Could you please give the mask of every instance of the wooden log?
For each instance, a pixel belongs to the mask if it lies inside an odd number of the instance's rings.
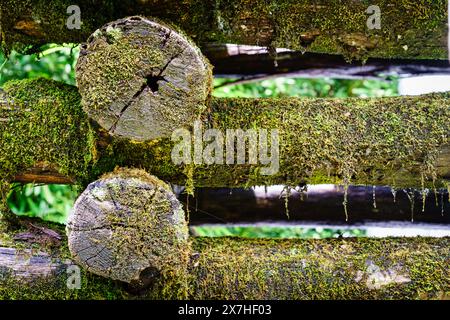
[[[116,280],[131,283],[146,283],[158,276],[167,276],[168,271],[174,277],[181,265],[185,265],[188,258],[188,230],[183,209],[168,185],[142,170],[122,169],[104,176],[88,186],[75,203],[74,208],[68,220],[67,227],[69,248],[76,262],[93,273]]]
[[[378,79],[393,76],[408,77],[426,75],[443,75],[450,74],[450,65],[446,60],[405,59],[389,59],[369,58],[366,62],[354,61],[350,63],[341,56],[331,54],[305,53],[298,51],[278,50],[276,57],[264,47],[237,45],[210,44],[203,48],[203,52],[214,67],[214,73],[215,77],[233,78],[237,79],[228,83],[235,84],[282,76],[316,78],[329,77],[343,79]]]
[[[439,178],[450,178],[449,121],[448,93],[411,97],[364,99],[300,99],[296,98],[274,99],[213,99],[210,108],[202,118],[204,128],[216,128],[225,135],[227,129],[240,128],[244,130],[255,128],[279,131],[279,171],[272,175],[263,175],[259,169],[268,167],[267,163],[249,164],[247,156],[245,164],[188,164],[176,165],[172,158],[172,152],[179,140],[172,142],[170,138],[141,143],[119,138],[111,138],[100,129],[90,125],[86,115],[82,110],[76,88],[47,80],[40,79],[9,82],[4,88],[7,102],[3,103],[0,118],[7,120],[0,122],[1,144],[0,173],[4,180],[25,179],[22,173],[42,163],[71,180],[84,184],[93,181],[101,174],[112,171],[116,165],[143,168],[164,180],[182,185],[214,187],[230,187],[283,184],[294,186],[306,183],[346,183],[416,187],[427,186],[433,188],[433,179],[437,187],[447,185],[439,183]]]
[[[287,191],[283,186],[261,187],[246,189],[196,188],[194,196],[181,193],[179,199],[190,212],[189,217],[189,225],[255,224],[255,223],[278,226],[306,225],[333,225],[341,228],[374,226],[391,227],[396,224],[400,228],[407,226],[420,228],[427,225],[433,226],[435,224],[450,225],[450,203],[448,193],[443,190],[438,190],[436,194],[432,191],[427,191],[404,189],[395,190],[388,187],[350,186],[348,190],[348,221],[345,221],[344,209],[342,203],[345,189],[337,186],[319,185],[290,191],[286,202],[286,195]]]
[[[250,240],[227,238],[208,239],[204,238],[193,238],[191,252],[187,267],[188,271],[182,279],[182,291],[179,283],[175,283],[174,278],[158,279],[154,285],[138,291],[130,290],[129,286],[93,275],[81,268],[80,273],[81,285],[79,289],[67,285],[75,274],[68,266],[74,266],[73,262],[68,260],[64,242],[58,250],[42,246],[40,252],[24,249],[24,244],[2,239],[0,250],[0,299],[31,299],[35,300],[56,299],[171,299],[176,298],[199,299],[381,299],[448,299],[450,293],[449,272],[449,238],[331,239],[325,240]]]
[[[330,239],[325,240],[249,240],[234,238],[193,238],[187,241],[183,213],[167,185],[139,170],[120,169],[88,187],[78,201],[68,225],[68,244],[63,236],[58,236],[58,242],[49,245],[42,236],[24,237],[23,227],[10,231],[0,220],[0,299],[259,299],[447,299],[450,293],[449,268],[449,238]],[[75,260],[94,272],[132,282],[124,283],[93,275],[84,269],[79,269],[69,257],[68,247],[75,255]],[[53,225],[48,227],[34,227],[34,231],[46,230],[45,235],[51,236],[62,233],[62,228]],[[85,240],[91,243],[82,253],[75,244],[86,244]],[[85,239],[80,242],[79,232],[90,233],[80,236]],[[133,275],[139,272],[139,282]],[[127,271],[120,271],[119,266],[124,267]],[[104,237],[105,231],[111,237]]]
[[[154,0],[150,1],[134,0],[95,1],[83,0],[76,1],[81,13],[81,29],[69,29],[65,23],[69,17],[66,10],[74,1],[64,0],[29,0],[23,1],[5,0],[0,4],[1,20],[0,25],[3,48],[9,50],[14,47],[23,49],[27,44],[36,46],[46,43],[79,43],[85,41],[93,31],[110,21],[130,15],[141,15],[154,16],[172,21],[184,30],[200,44],[207,42],[232,43],[287,48],[321,53],[342,54],[348,59],[364,59],[368,57],[393,58],[414,58],[447,59],[447,0],[411,4],[407,1],[401,1],[394,4],[388,0],[382,0],[377,2],[381,15],[381,29],[367,27],[373,13],[367,13],[369,5],[366,1],[314,0],[285,0],[273,2],[249,0],[216,1],[192,0],[182,2],[174,0]]]
[[[420,239],[384,239],[380,240],[368,239],[334,240],[278,240],[205,239],[199,238],[195,243],[194,249],[199,253],[193,268],[196,275],[193,282],[192,297],[196,299],[218,298],[223,299],[381,299],[401,298],[405,292],[401,288],[412,290],[405,296],[423,298],[441,298],[448,297],[449,285],[449,272],[447,268],[431,267],[431,273],[436,277],[432,281],[434,290],[427,291],[420,289],[421,281],[425,276],[423,272],[434,258],[448,264],[449,255],[435,241],[445,243],[449,239],[431,240],[430,247],[424,245],[423,249],[428,254],[422,256]],[[403,241],[413,241],[412,246],[419,250],[416,254],[408,249]],[[372,254],[372,250],[380,250],[384,252],[383,257]],[[415,259],[427,259],[431,260],[421,262]],[[431,251],[435,249],[436,257]],[[433,294],[436,289],[439,293]]]
[[[224,299],[297,299],[308,298],[340,298],[340,294],[349,298],[355,298],[367,291],[389,288],[384,298],[395,296],[399,291],[404,295],[404,285],[414,292],[411,297],[417,297],[419,285],[414,283],[415,273],[410,269],[419,267],[417,257],[409,257],[410,252],[399,255],[399,249],[383,248],[383,257],[379,260],[367,253],[367,248],[356,243],[342,244],[338,250],[331,244],[308,242],[279,241],[265,242],[238,240],[197,240],[194,246],[188,239],[187,226],[181,206],[168,186],[141,170],[119,169],[88,186],[77,201],[68,223],[68,246],[73,256],[78,263],[96,274],[134,284],[139,281],[142,290],[150,287],[152,294],[158,295],[158,290],[169,292],[176,297],[199,299],[219,298]],[[436,296],[447,295],[450,288],[449,271],[439,271],[434,268],[434,274],[438,274],[434,280],[440,289]],[[443,264],[450,262],[450,256],[447,251],[434,246],[437,251],[431,259],[440,258]],[[358,257],[347,260],[352,254]],[[428,255],[431,248],[425,248]],[[307,290],[311,285],[315,289]]]
[[[211,67],[194,43],[171,28],[157,22],[138,17],[131,17],[110,23],[95,32],[82,47],[76,70],[78,87],[83,98],[82,103],[87,114],[111,134],[131,138],[138,141],[150,140],[170,136],[175,129],[192,124],[206,108],[206,102],[210,94],[212,83],[212,74]]]
[[[68,300],[79,299],[83,300],[94,299],[124,299],[127,295],[126,291],[118,284],[111,280],[99,277],[82,270],[71,261],[66,251],[50,249],[42,245],[42,250],[24,249],[24,244],[18,242],[13,244],[9,243],[10,247],[0,247],[0,300]],[[79,274],[80,287],[78,287],[77,278]],[[2,243],[3,246],[7,244]]]

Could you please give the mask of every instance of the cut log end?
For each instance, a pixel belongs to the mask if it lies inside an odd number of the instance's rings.
[[[97,181],[89,185],[76,202],[68,222],[67,228],[69,248],[76,262],[96,274],[116,280],[139,285],[146,285],[165,273],[169,269],[183,265],[189,249],[188,232],[187,225],[182,207],[168,185],[143,171],[132,169],[120,169],[115,172],[104,176]]]
[[[128,138],[138,141],[145,141],[170,136],[175,129],[190,126],[200,115],[205,108],[205,104],[210,94],[212,83],[212,68],[195,44],[183,35],[160,23],[140,17],[129,17],[108,24],[94,33],[82,47],[77,66],[77,81],[83,100],[83,109],[110,134]]]

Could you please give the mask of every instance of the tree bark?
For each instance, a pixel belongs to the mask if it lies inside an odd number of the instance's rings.
[[[91,126],[80,105],[80,98],[75,88],[43,79],[11,82],[5,86],[8,101],[1,110],[0,118],[7,120],[0,122],[2,137],[0,147],[2,156],[0,169],[3,179],[24,181],[28,170],[43,162],[58,173],[57,179],[62,175],[79,183],[86,184],[94,180],[101,174],[112,171],[116,166],[126,166],[142,168],[166,181],[182,185],[204,187],[233,187],[259,185],[285,184],[295,186],[302,184],[333,183],[377,184],[409,187],[434,186],[440,187],[439,178],[450,178],[449,121],[448,93],[411,97],[364,99],[300,99],[296,98],[276,99],[213,99],[210,108],[203,118],[203,128],[215,128],[225,136],[227,129],[265,129],[269,131],[277,129],[279,133],[279,171],[272,175],[263,175],[260,170],[268,167],[267,163],[250,164],[246,156],[246,164],[217,164],[192,164],[176,165],[172,159],[172,150],[180,141],[172,142],[168,139],[161,139],[143,143],[136,143],[125,139],[111,138],[95,126]],[[51,180],[46,173],[42,181]]]
[[[173,298],[206,299],[448,299],[450,292],[449,258],[449,238],[334,239],[326,240],[252,240],[221,238],[211,239],[195,237],[192,241],[192,252],[181,290],[180,285],[169,281],[156,282],[154,287],[134,291],[128,286],[81,271],[81,289],[71,289],[67,286],[75,272],[67,267],[74,264],[68,259],[63,243],[59,249],[47,249],[42,245],[40,252],[24,249],[22,244],[1,241],[0,253],[0,299],[162,299]]]
[[[445,75],[450,74],[450,65],[446,60],[384,59],[370,58],[363,63],[356,61],[350,63],[341,56],[330,54],[304,53],[297,51],[290,51],[280,50],[276,56],[268,52],[267,48],[251,46],[210,44],[203,48],[203,52],[214,67],[215,77],[236,78],[236,81],[230,81],[230,84],[247,82],[274,77],[284,76],[313,78],[326,77],[345,79],[377,79],[390,76],[398,76],[405,77],[427,75]]]
[[[82,29],[68,29],[65,23],[69,16],[66,9],[73,3],[68,0],[32,0],[22,1],[4,0],[0,5],[1,19],[0,26],[2,37],[3,48],[9,50],[14,47],[23,49],[26,44],[36,46],[46,43],[79,43],[84,41],[98,28],[110,21],[130,15],[138,14],[159,17],[172,22],[187,32],[200,45],[207,42],[232,43],[287,48],[319,53],[342,54],[348,59],[364,60],[368,57],[391,58],[447,59],[447,1],[439,0],[428,3],[411,3],[406,1],[396,2],[394,6],[390,0],[383,0],[378,2],[381,14],[381,29],[369,29],[367,23],[374,15],[366,13],[369,5],[364,1],[339,1],[285,0],[281,1],[247,0],[219,1],[190,0],[181,2],[173,0],[154,0],[148,1],[136,0],[94,1],[82,0],[77,2],[81,10]]]
[[[31,223],[12,226],[0,220],[0,299],[7,299],[216,299],[448,299],[450,287],[448,264],[450,259],[449,238],[423,238],[296,240],[251,240],[227,238],[188,238],[179,204],[165,184],[144,172],[133,169],[121,169],[104,177],[89,186],[78,200],[67,227],[68,241],[62,235],[62,226]],[[85,269],[79,269],[70,258],[68,248]],[[90,274],[87,270],[124,282],[113,281]]]

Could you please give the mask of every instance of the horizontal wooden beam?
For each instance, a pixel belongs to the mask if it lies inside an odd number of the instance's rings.
[[[211,42],[244,44],[286,48],[317,53],[342,54],[348,59],[364,60],[368,57],[391,58],[447,59],[447,0],[440,0],[412,5],[408,2],[399,2],[394,5],[388,0],[377,1],[377,8],[370,9],[367,1],[313,0],[286,0],[271,2],[260,0],[235,0],[222,2],[198,0],[183,1],[169,0],[140,1],[136,0],[93,1],[87,0],[29,0],[23,1],[5,0],[0,3],[1,20],[0,25],[3,48],[8,51],[12,48],[25,48],[29,45],[39,46],[45,43],[82,43],[98,28],[110,21],[130,15],[153,16],[167,20],[177,25],[192,37],[199,44]],[[76,11],[66,11],[70,5],[79,5],[81,17],[81,28],[74,27],[68,28],[66,22]]]
[[[357,227],[363,227],[367,224],[375,223],[384,227],[389,227],[394,224],[405,224],[415,227],[409,222],[429,224],[445,224],[450,225],[450,205],[448,192],[441,189],[435,194],[432,190],[428,190],[423,194],[421,190],[405,189],[393,189],[389,187],[351,186],[348,191],[348,221],[345,221],[343,202],[344,191],[342,187],[327,185],[316,185],[290,191],[287,200],[286,195],[288,191],[282,186],[260,187],[245,189],[197,188],[194,196],[189,196],[183,193],[179,194],[179,199],[189,211],[189,225],[204,225],[247,224],[260,223],[279,225],[300,225],[317,224],[334,225],[338,228]]]
[[[172,286],[170,281],[157,280],[153,285],[165,290],[155,290],[151,287],[136,289],[77,269],[67,255],[63,242],[59,248],[47,249],[43,245],[40,250],[26,250],[23,243],[0,242],[0,299],[31,299],[35,300],[56,299],[160,299],[177,298],[200,299],[427,299],[448,299],[450,292],[449,279],[449,238],[334,239],[326,240],[249,240],[222,238],[211,239],[203,238],[193,238],[191,256],[185,277],[181,279],[184,290]]]
[[[266,129],[269,134],[278,129],[279,147],[279,170],[271,175],[264,175],[260,170],[270,166],[266,163],[249,164],[247,156],[244,164],[218,164],[175,164],[172,158],[172,152],[179,141],[173,142],[168,138],[139,143],[119,138],[111,138],[95,125],[90,124],[80,105],[80,98],[76,88],[43,79],[12,82],[6,85],[3,107],[0,117],[8,120],[0,122],[1,131],[1,149],[0,172],[4,180],[36,181],[40,166],[45,163],[46,172],[41,181],[61,180],[61,176],[79,183],[86,183],[94,180],[100,174],[111,171],[117,166],[126,166],[144,168],[161,179],[182,185],[205,187],[234,187],[282,184],[295,186],[307,183],[311,184],[324,183],[387,185],[409,187],[434,186],[447,186],[439,180],[450,177],[449,124],[448,93],[411,97],[364,99],[303,99],[295,98],[273,99],[213,99],[209,109],[203,116],[203,129],[214,128],[226,137],[226,129]],[[48,168],[59,173],[50,179]],[[270,164],[276,166],[276,156]],[[193,162],[193,153],[189,156]]]
[[[399,238],[373,239],[367,238],[312,240],[272,240],[228,238],[190,238],[183,210],[168,185],[142,170],[121,168],[107,174],[89,185],[76,202],[64,233],[63,226],[28,220],[12,224],[0,219],[0,299],[132,299],[139,298],[162,299],[388,299],[448,299],[450,288],[448,281],[449,245],[450,238]]]
[[[211,44],[203,47],[203,52],[214,66],[215,77],[236,78],[234,82],[230,80],[229,84],[237,84],[269,78],[282,76],[314,78],[329,77],[343,79],[377,79],[392,76],[408,77],[426,75],[450,75],[450,64],[444,60],[402,59],[388,59],[370,58],[365,62],[355,61],[349,63],[341,55],[312,53],[307,52],[279,50],[276,56],[268,52],[267,48],[241,45],[233,45]]]

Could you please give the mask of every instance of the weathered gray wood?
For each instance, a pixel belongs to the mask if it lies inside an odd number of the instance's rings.
[[[61,261],[60,257],[54,258],[46,252],[38,252],[27,249],[18,250],[14,248],[4,248],[0,247],[0,279],[8,277],[16,277],[24,281],[32,281],[37,278],[53,277],[64,268],[72,264]]]
[[[121,169],[90,184],[77,200],[68,221],[67,227],[69,248],[75,260],[88,270],[96,274],[129,283],[143,281],[150,281],[149,277],[154,277],[164,272],[169,268],[183,262],[187,258],[188,236],[187,225],[182,207],[168,185],[141,170]]]
[[[132,17],[109,23],[95,32],[82,47],[76,70],[78,87],[83,98],[82,102],[85,111],[106,130],[111,134],[141,141],[154,139],[170,135],[174,129],[190,124],[199,117],[206,107],[205,103],[210,93],[212,78],[211,67],[198,48],[184,36],[171,28],[157,22],[138,17]]]

